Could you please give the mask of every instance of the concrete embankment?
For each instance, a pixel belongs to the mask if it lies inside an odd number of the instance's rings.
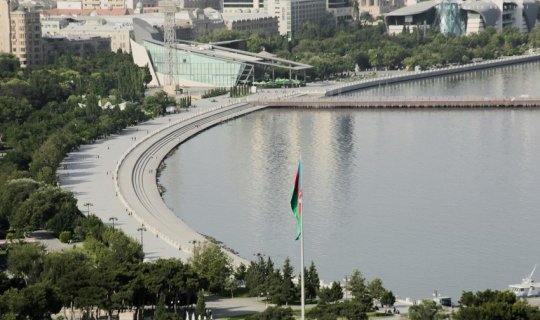
[[[169,152],[186,140],[204,130],[230,119],[258,110],[263,107],[255,107],[244,103],[225,107],[218,107],[178,119],[148,135],[125,152],[118,162],[115,172],[117,177],[115,186],[118,197],[131,216],[157,237],[186,256],[191,256],[194,244],[205,241],[204,237],[187,225],[170,210],[163,201],[159,192],[156,180],[159,165]],[[229,251],[225,251],[237,265],[248,261]],[[212,213],[204,213],[209,215],[210,220]]]
[[[208,128],[228,120],[262,108],[249,106],[245,103],[236,103],[218,98],[211,101],[199,101],[196,108],[184,113],[158,118],[124,130],[120,133],[81,147],[68,155],[61,165],[58,174],[60,185],[67,190],[72,191],[78,200],[79,209],[86,214],[95,215],[105,222],[115,222],[115,227],[123,230],[126,234],[142,241],[145,257],[150,260],[161,258],[179,258],[186,261],[191,255],[194,244],[206,239],[187,225],[166,206],[159,192],[156,177],[159,165],[165,156],[178,145],[187,139]],[[235,264],[248,262],[237,255],[225,250]],[[215,213],[205,212],[209,219]]]
[[[540,61],[540,54],[529,54],[527,55],[506,57],[498,59],[475,63],[432,70],[413,72],[391,76],[364,80],[348,83],[335,85],[327,89],[324,96],[334,96],[343,93],[361,89],[365,89],[378,86],[423,79],[473,71],[510,65],[524,63]]]

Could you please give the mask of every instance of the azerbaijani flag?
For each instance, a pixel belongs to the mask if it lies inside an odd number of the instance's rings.
[[[302,232],[302,177],[301,160],[298,164],[298,169],[295,178],[294,187],[293,192],[291,198],[291,207],[294,215],[297,221],[297,233],[296,240],[299,239]]]

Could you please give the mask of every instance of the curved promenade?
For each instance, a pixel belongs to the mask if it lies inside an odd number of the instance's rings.
[[[146,229],[171,246],[188,255],[192,253],[194,243],[205,241],[204,237],[197,233],[177,217],[164,203],[158,190],[156,182],[156,173],[160,164],[167,154],[178,145],[199,132],[222,122],[257,110],[264,107],[254,107],[244,103],[240,103],[225,107],[217,107],[191,116],[187,116],[159,129],[155,132],[136,144],[123,155],[118,164],[116,170],[118,178],[116,182],[116,188],[121,201],[126,208],[139,223],[144,223]],[[228,252],[236,264],[246,261]],[[210,214],[207,219],[212,219]]]
[[[155,119],[125,130],[121,133],[89,145],[82,146],[79,150],[69,154],[58,171],[59,181],[63,188],[71,190],[77,198],[81,212],[95,215],[105,222],[120,228],[127,234],[142,241],[146,259],[150,260],[171,257],[187,260],[191,255],[195,242],[205,241],[204,237],[188,226],[167,207],[160,196],[156,181],[157,169],[164,157],[179,144],[196,134],[212,126],[239,116],[264,108],[264,106],[255,107],[245,103],[240,103],[224,106],[227,100],[222,98],[222,104],[205,101],[199,103],[199,107],[184,113]],[[233,260],[233,264],[248,263],[245,259],[226,251]],[[146,231],[139,231],[143,223]],[[207,218],[211,220],[210,213]]]

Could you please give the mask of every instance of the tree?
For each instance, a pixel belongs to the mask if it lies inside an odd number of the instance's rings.
[[[385,290],[382,295],[380,299],[381,304],[384,308],[384,306],[392,307],[394,304],[396,300],[395,296],[394,296],[392,291],[389,291]]]
[[[58,289],[59,298],[65,308],[71,308],[73,314],[74,305],[81,289],[90,285],[90,277],[92,266],[89,258],[84,253],[70,250],[62,253],[52,253],[44,256],[43,271],[40,276],[41,281],[47,281],[54,284]]]
[[[521,319],[527,320],[530,319],[540,319],[540,308],[530,305],[525,301],[519,301],[514,293],[509,291],[497,291],[489,290],[481,291],[474,293],[465,291],[460,299],[462,306],[455,314],[453,318],[459,320],[488,319],[498,319],[502,320]]]
[[[12,274],[23,279],[28,284],[32,284],[37,282],[43,267],[44,250],[39,246],[34,244],[18,244],[13,246],[8,255],[7,262],[7,269]]]
[[[36,283],[21,289],[12,288],[5,292],[0,298],[0,312],[6,314],[10,314],[14,317],[11,319],[43,319],[50,318],[51,314],[58,313],[61,309],[62,304],[58,296],[58,291],[52,286],[46,283]]]
[[[204,295],[203,291],[201,289],[197,295],[197,300],[195,312],[198,317],[202,318],[206,316],[206,307]]]
[[[319,290],[320,286],[320,282],[317,270],[313,261],[312,260],[309,270],[305,268],[304,267],[305,283],[306,298],[311,299],[315,299]]]
[[[297,298],[297,289],[292,281],[293,275],[293,267],[291,266],[289,258],[286,258],[282,270],[282,274],[279,273],[279,271],[275,272],[271,278],[275,280],[270,284],[270,291],[272,298],[273,302],[279,305],[283,304],[287,305]]]
[[[334,281],[330,287],[326,287],[320,288],[318,293],[320,301],[320,303],[332,303],[337,301],[343,298],[343,290],[340,284],[339,283]]]
[[[268,259],[268,263],[266,263],[262,256],[259,256],[257,262],[251,261],[249,266],[246,271],[245,279],[247,288],[251,296],[258,296],[262,292],[267,292],[269,288],[268,287],[268,280],[270,275],[273,271],[273,263],[271,266],[267,266],[272,263],[269,257]]]
[[[2,53],[0,55],[0,79],[10,77],[14,75],[19,70],[20,66],[20,64],[18,58],[12,54]]]
[[[143,108],[149,112],[151,112],[155,115],[161,115],[165,113],[167,107],[172,106],[176,106],[176,102],[175,102],[174,98],[169,97],[164,91],[160,91],[145,99],[143,104]]]
[[[351,275],[348,282],[348,288],[351,292],[354,299],[359,299],[366,293],[367,289],[366,284],[366,280],[362,274],[359,270],[355,269]]]
[[[294,320],[293,312],[291,308],[290,307],[286,308],[278,307],[268,307],[263,312],[248,317],[249,320]]]
[[[360,271],[356,269],[353,272],[348,282],[348,287],[352,294],[354,300],[361,303],[368,310],[372,309],[373,303],[373,298],[367,288],[366,280]]]
[[[193,255],[189,260],[189,262],[193,268],[205,281],[208,289],[212,292],[223,292],[226,280],[232,275],[232,259],[215,244],[208,242],[201,243],[197,243],[193,250]]]
[[[379,301],[381,301],[381,299],[383,295],[386,291],[383,286],[382,280],[379,278],[375,278],[367,285],[367,289],[371,296],[373,298]]]
[[[446,319],[442,311],[442,307],[431,300],[425,300],[420,303],[409,307],[409,319],[414,320],[433,320]]]

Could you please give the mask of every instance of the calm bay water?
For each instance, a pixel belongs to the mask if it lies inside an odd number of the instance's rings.
[[[211,129],[186,142],[167,162],[159,182],[166,188],[165,201],[181,218],[199,232],[213,236],[249,259],[256,253],[268,254],[280,267],[287,256],[299,270],[299,243],[295,241],[295,221],[290,209],[289,200],[298,158],[302,156],[304,167],[304,208],[305,256],[307,263],[314,260],[324,281],[341,280],[355,269],[362,271],[368,279],[380,277],[388,288],[401,297],[429,297],[434,289],[458,299],[462,290],[505,289],[509,283],[518,283],[540,259],[539,233],[540,213],[540,110],[450,110],[366,111],[346,109],[328,110],[271,109],[255,113]],[[537,97],[540,92],[540,64],[529,64],[520,66],[370,90],[355,94],[404,96],[449,95],[498,97],[526,95]]]

